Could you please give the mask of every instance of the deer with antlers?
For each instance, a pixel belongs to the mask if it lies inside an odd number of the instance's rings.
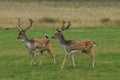
[[[90,55],[91,59],[91,63],[93,68],[94,68],[94,56],[95,58],[93,50],[93,45],[99,46],[96,44],[98,43],[93,42],[95,41],[89,40],[65,40],[64,36],[62,32],[63,31],[67,29],[69,29],[69,28],[71,24],[69,21],[67,26],[65,26],[65,21],[63,21],[63,24],[61,28],[55,30],[58,31],[51,37],[54,39],[58,39],[59,43],[61,44],[64,49],[66,53],[65,57],[62,64],[61,69],[63,69],[65,63],[68,57],[71,56],[72,61],[74,68],[75,66],[74,57],[73,53],[78,52],[84,52]]]
[[[30,65],[35,64],[36,64],[33,59],[35,51],[38,50],[40,52],[41,56],[40,65],[42,64],[44,56],[44,53],[42,52],[46,51],[50,54],[52,58],[54,63],[55,63],[55,58],[52,52],[51,53],[50,44],[51,43],[47,36],[45,37],[47,38],[40,38],[36,39],[38,38],[29,39],[26,35],[26,31],[30,28],[32,27],[33,20],[31,19],[29,19],[30,25],[25,29],[24,30],[21,28],[20,19],[18,19],[18,24],[17,28],[19,32],[18,37],[19,40],[20,38],[25,45],[29,51],[30,59]]]

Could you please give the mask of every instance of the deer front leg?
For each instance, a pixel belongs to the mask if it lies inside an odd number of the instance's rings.
[[[62,64],[61,69],[63,69],[65,63],[69,55],[69,53],[66,53],[65,57]]]
[[[33,59],[34,55],[34,51],[30,51],[30,64],[32,67],[32,63],[35,64],[36,64]]]

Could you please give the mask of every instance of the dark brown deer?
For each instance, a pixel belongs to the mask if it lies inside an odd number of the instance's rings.
[[[35,64],[36,64],[33,60],[34,54],[37,49],[40,53],[41,55],[40,66],[42,64],[44,56],[44,53],[42,52],[46,51],[50,54],[52,58],[54,63],[55,63],[55,58],[52,52],[51,53],[50,44],[51,43],[47,36],[45,37],[47,38],[40,38],[36,39],[38,38],[29,39],[26,35],[26,31],[30,28],[32,27],[33,20],[31,19],[29,19],[30,25],[25,29],[24,30],[21,28],[20,19],[18,19],[18,27],[17,28],[19,32],[18,37],[18,39],[22,39],[21,40],[25,45],[29,51],[30,59],[30,65]]]
[[[71,24],[69,21],[67,26],[65,26],[65,21],[63,21],[63,24],[61,28],[55,30],[57,31],[52,37],[52,38],[57,39],[58,39],[59,43],[61,44],[64,49],[66,53],[65,57],[62,64],[61,69],[63,69],[65,63],[68,57],[71,56],[72,62],[74,67],[75,67],[74,58],[74,57],[73,53],[76,52],[84,52],[90,55],[91,59],[91,63],[93,68],[94,68],[94,58],[95,58],[93,50],[93,45],[96,44],[94,45],[98,46],[94,41],[90,40],[65,40],[64,36],[62,32],[63,31],[67,29],[69,29],[69,28]]]

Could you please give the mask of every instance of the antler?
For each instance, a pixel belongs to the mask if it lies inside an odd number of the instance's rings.
[[[24,30],[26,31],[30,28],[32,27],[33,20],[31,19],[29,19],[30,24],[29,27]]]
[[[70,21],[69,20],[68,24],[63,30],[69,29],[69,28],[71,25]]]
[[[63,30],[65,27],[65,23],[66,23],[63,19],[63,24],[61,28],[59,29]]]
[[[69,29],[70,25],[71,27],[71,22],[69,20],[67,27],[66,25],[66,29]]]
[[[70,21],[69,21],[67,26],[65,28],[65,21],[63,21],[63,24],[61,28],[60,27],[60,31],[65,31],[63,30],[69,29],[69,28],[71,25]]]
[[[22,30],[20,23],[20,17],[18,20],[18,26],[17,27],[19,31],[23,31]]]

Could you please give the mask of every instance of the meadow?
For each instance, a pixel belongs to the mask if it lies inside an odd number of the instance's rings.
[[[120,9],[119,11],[120,5],[120,1],[118,0],[64,0],[0,0],[0,80],[119,80],[120,78],[120,23]],[[55,33],[55,29],[61,26],[63,20],[67,21],[71,21],[71,25],[70,29],[63,32],[64,35],[67,40],[72,39],[89,39],[93,40],[99,44],[99,46],[98,47],[94,47],[95,57],[95,68],[90,67],[90,59],[89,55],[82,53],[75,53],[75,60],[76,66],[75,68],[73,67],[70,59],[69,58],[65,64],[63,71],[60,67],[64,58],[65,54],[64,50],[61,47],[57,41],[58,40],[51,39],[51,36]],[[43,65],[36,65],[30,66],[29,61],[29,54],[26,48],[23,43],[19,40],[17,38],[18,34],[18,30],[16,29],[17,23],[17,19],[19,18],[23,19],[22,20],[22,26],[23,28],[27,27],[28,23],[28,18],[32,18],[34,20],[33,27],[28,31],[27,32],[28,37],[31,38],[42,38],[47,34],[51,41],[51,48],[52,50],[55,55],[57,63],[53,64],[51,57],[46,53],[45,54]],[[34,59],[37,64],[39,63],[40,58],[40,54],[37,52],[35,55]]]
[[[41,38],[39,37],[44,37],[44,31],[45,33],[50,35],[48,35],[52,42],[52,43],[51,47],[56,57],[57,64],[53,64],[51,57],[46,53],[45,52],[45,57],[43,65],[36,65],[30,66],[29,63],[29,55],[27,50],[21,41],[17,39],[17,35],[18,33],[17,29],[0,29],[0,46],[0,80],[97,80],[119,80],[120,76],[120,50],[120,44],[119,46],[120,40],[119,41],[120,38],[119,36],[120,32],[120,27],[88,27],[72,28],[71,26],[71,29],[65,31],[64,34],[66,39],[91,39],[95,41],[99,44],[99,47],[94,47],[94,51],[96,56],[95,61],[95,68],[93,69],[90,65],[90,57],[86,54],[82,54],[76,53],[75,56],[75,60],[76,66],[74,69],[69,58],[68,61],[67,61],[63,70],[60,70],[60,67],[64,57],[65,53],[64,51],[58,43],[57,40],[54,40],[50,38],[55,32],[55,28],[36,28],[33,27],[27,32],[27,36],[28,34],[29,38],[36,37]],[[40,54],[36,52],[34,60],[38,63],[40,59]]]

